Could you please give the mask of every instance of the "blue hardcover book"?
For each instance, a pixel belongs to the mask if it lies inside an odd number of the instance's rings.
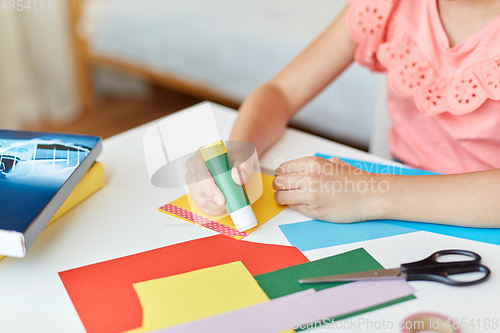
[[[98,137],[81,135],[34,132],[0,130],[0,255],[16,257],[24,257],[28,248],[32,244],[102,151],[102,139]]]

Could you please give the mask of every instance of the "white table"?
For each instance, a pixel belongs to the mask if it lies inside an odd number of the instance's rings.
[[[0,262],[0,332],[85,332],[84,328],[59,277],[58,272],[214,234],[211,230],[198,227],[157,211],[158,207],[182,195],[182,190],[156,188],[150,184],[143,155],[142,135],[152,124],[146,124],[104,141],[104,151],[99,160],[105,164],[107,185],[101,190],[44,230],[23,259],[7,258]],[[391,321],[395,325],[409,314],[425,311],[439,312],[453,317],[471,320],[500,319],[500,247],[492,245],[424,232],[417,232],[408,234],[303,252],[309,259],[313,260],[363,247],[386,268],[397,267],[401,263],[422,259],[437,250],[451,248],[463,248],[481,253],[484,262],[493,272],[489,281],[479,285],[463,288],[452,287],[432,282],[411,282],[417,290],[416,299],[346,320],[345,329],[327,330],[338,332],[395,332],[399,330],[371,330],[364,327],[348,328],[352,324],[359,323],[358,318],[374,322]],[[317,152],[373,161],[384,161],[366,153],[323,139],[288,128],[283,138],[261,159],[261,165],[266,168],[275,168],[281,161],[312,155]],[[245,239],[245,241],[290,245],[277,225],[308,220],[309,218],[288,208]],[[214,104],[214,112],[223,138],[228,138],[236,113],[229,109]],[[463,329],[463,333],[490,332],[500,332],[491,328],[482,330],[477,329]]]

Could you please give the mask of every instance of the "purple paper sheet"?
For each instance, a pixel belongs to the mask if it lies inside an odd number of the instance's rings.
[[[273,333],[328,318],[337,317],[401,298],[413,294],[416,290],[404,280],[385,280],[381,281],[361,281],[347,284],[315,292],[311,289],[282,297],[263,303],[195,321],[155,331],[157,333],[196,333],[209,331],[251,333],[257,332],[264,333]]]

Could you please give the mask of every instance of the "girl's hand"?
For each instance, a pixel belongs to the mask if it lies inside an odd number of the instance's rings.
[[[226,212],[225,205],[225,196],[217,185],[206,165],[199,149],[186,163],[187,172],[185,179],[189,189],[191,197],[199,208],[205,213],[212,216],[218,216],[222,215]],[[232,142],[226,142],[229,157],[234,163],[231,173],[234,182],[239,185],[245,185],[253,174],[255,166],[258,165],[258,158],[254,146],[248,143]]]
[[[207,167],[199,150],[186,162],[187,172],[185,177],[191,197],[199,208],[205,213],[209,215],[216,216],[222,215],[226,211],[225,206],[225,198],[222,192],[215,182],[210,172]]]
[[[361,221],[377,218],[378,207],[376,198],[389,190],[389,183],[385,180],[380,179],[379,175],[360,170],[336,158],[324,159],[320,157],[307,157],[283,163],[276,170],[273,185],[275,191],[275,199],[279,204],[287,205],[291,208],[311,217],[326,221],[343,223]]]

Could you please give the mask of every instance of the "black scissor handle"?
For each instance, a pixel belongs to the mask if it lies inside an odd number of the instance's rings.
[[[432,254],[428,257],[420,261],[409,263],[402,264],[401,267],[406,274],[406,270],[418,269],[427,268],[433,268],[438,267],[443,268],[448,266],[450,267],[454,267],[458,265],[464,265],[479,264],[482,258],[476,253],[471,251],[463,250],[451,249],[449,250],[441,250],[436,252]],[[447,255],[460,255],[468,257],[473,258],[473,260],[469,260],[449,262],[438,262],[437,259]]]
[[[459,267],[455,268],[435,269],[421,270],[409,273],[406,277],[406,281],[433,281],[438,282],[449,285],[456,286],[467,286],[477,284],[487,280],[491,273],[487,266],[474,264],[472,265]],[[467,273],[471,273],[474,272],[481,272],[485,274],[480,278],[475,280],[461,281],[456,280],[449,277],[451,275]]]
[[[417,262],[402,264],[401,267],[402,272],[407,275],[406,279],[409,281],[422,280],[439,282],[450,285],[457,286],[464,286],[476,284],[484,281],[489,278],[491,272],[487,267],[480,264],[481,258],[478,254],[471,251],[454,249],[452,250],[445,250],[437,251],[427,258]],[[466,273],[470,273],[472,272],[480,272],[484,273],[484,276],[476,280],[464,281],[458,281],[450,278],[447,276],[452,275]],[[437,262],[438,258],[447,255],[461,255],[472,258],[472,260],[457,261],[451,262]]]

